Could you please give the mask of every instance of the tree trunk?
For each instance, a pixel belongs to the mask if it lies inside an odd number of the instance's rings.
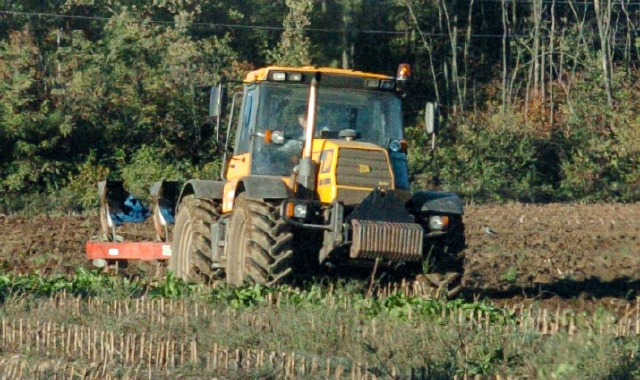
[[[472,22],[473,8],[474,0],[470,0],[468,9],[467,28],[465,42],[464,47],[463,60],[465,81],[463,85],[463,92],[462,97],[465,102],[467,101],[467,80],[469,72],[469,67],[468,63],[469,59],[469,47],[471,43],[472,26]]]
[[[533,4],[534,36],[534,43],[532,56],[534,65],[533,70],[533,85],[532,87],[535,94],[539,89],[539,84],[540,80],[539,76],[540,70],[540,32],[542,12],[543,0],[533,0]]]
[[[603,74],[603,78],[607,99],[607,103],[609,107],[613,107],[613,100],[611,84],[610,45],[610,33],[611,11],[611,0],[607,0],[604,9],[602,6],[601,0],[594,0],[594,4],[601,48],[601,52],[600,56]]]
[[[502,45],[502,59],[503,63],[502,78],[502,113],[504,114],[506,111],[508,106],[507,101],[508,98],[507,93],[508,68],[507,51],[508,20],[507,11],[507,7],[505,1],[502,1],[502,24],[503,28]]]
[[[450,62],[451,70],[451,83],[448,85],[449,89],[448,96],[451,100],[457,96],[461,112],[464,112],[464,106],[462,98],[462,94],[458,72],[458,53],[457,49],[458,27],[457,25],[458,21],[458,17],[457,13],[453,15],[453,19],[449,16],[449,12],[445,1],[443,0],[441,4],[443,10],[446,18],[448,35],[452,54]],[[456,107],[454,105],[454,112]],[[454,9],[455,7],[455,1],[454,3]]]
[[[553,127],[554,121],[554,86],[553,73],[554,61],[553,59],[555,51],[554,41],[555,27],[555,10],[556,0],[553,0],[551,7],[551,28],[550,32],[549,53],[549,77],[550,117],[549,123],[550,127]]]

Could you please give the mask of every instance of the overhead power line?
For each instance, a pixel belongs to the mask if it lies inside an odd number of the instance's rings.
[[[0,15],[66,19],[87,20],[109,22],[113,17],[95,16],[88,16],[41,12],[35,12],[4,10],[0,10]],[[356,29],[311,28],[304,28],[304,32],[327,33],[341,34],[346,33],[378,35],[404,35],[413,31],[417,31],[416,27],[410,27],[403,30],[394,30]],[[199,22],[192,22],[189,24],[193,27],[216,29],[236,29],[255,30],[278,31],[285,31],[284,27],[280,26],[254,25],[221,23]],[[527,34],[507,34],[506,36],[502,34],[473,34],[470,38],[522,38],[531,37]],[[164,25],[175,25],[175,21],[168,21],[147,19],[147,20],[130,21],[130,23],[144,23]],[[535,0],[480,0],[480,2],[503,2],[530,3]],[[446,33],[435,33],[423,32],[422,34],[431,38],[446,38],[450,36]],[[555,0],[556,4],[563,3],[568,3],[571,1],[565,0]],[[626,3],[626,5],[640,5],[640,2]],[[546,4],[551,4],[554,0],[542,0]],[[579,0],[575,0],[575,4],[583,4]],[[621,3],[618,2],[613,5]]]
[[[71,19],[101,21],[106,22],[112,19],[110,17],[90,16],[72,15],[52,13],[0,10],[0,14],[15,16],[23,16],[48,18]],[[333,33],[339,34],[346,33],[374,34],[399,35],[403,35],[416,29],[414,28],[408,28],[404,30],[397,31],[364,29],[342,29],[320,28],[305,28],[304,32]],[[233,24],[218,23],[192,22],[190,26],[217,29],[238,29],[261,30],[283,31],[286,28],[282,27],[259,25]],[[166,25],[175,25],[174,21],[150,20],[131,21],[133,23],[146,23]],[[471,38],[503,38],[503,34],[474,34]],[[448,37],[448,33],[422,33],[426,36],[435,38]],[[509,34],[505,37],[512,38],[527,37],[527,35]]]
[[[50,18],[73,19],[103,21],[110,21],[111,17],[88,16],[59,14],[55,13],[33,12],[18,11],[0,10],[0,14],[19,16],[29,16]],[[240,29],[265,30],[283,31],[284,27],[257,25],[236,24],[218,23],[193,22],[189,25],[201,27],[219,28]],[[304,31],[335,33],[354,32],[368,34],[405,34],[406,31],[370,30],[348,29],[312,28],[305,28]],[[174,21],[148,20],[143,21],[137,21],[137,23],[141,23],[145,22],[155,24],[175,25]]]

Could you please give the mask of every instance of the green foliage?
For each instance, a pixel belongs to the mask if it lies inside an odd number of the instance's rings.
[[[107,179],[109,172],[109,168],[103,165],[98,164],[95,151],[91,151],[85,162],[77,166],[76,173],[69,173],[69,179],[66,188],[66,190],[77,197],[76,202],[83,207],[98,206],[99,200],[97,196],[97,183]]]
[[[179,278],[175,278],[173,273],[170,272],[157,283],[150,286],[147,284],[143,285],[147,288],[148,295],[153,298],[158,298],[179,299],[187,297],[197,292],[202,285],[191,283],[187,283]]]
[[[193,284],[188,284],[181,280],[169,275],[159,281],[152,279],[148,279],[141,281],[135,281],[124,277],[107,275],[99,270],[90,271],[80,267],[74,276],[70,277],[64,275],[46,276],[36,273],[27,275],[5,274],[0,274],[0,297],[4,297],[29,294],[31,295],[48,297],[61,292],[76,296],[104,296],[109,295],[117,297],[123,297],[147,295],[153,298],[181,298],[193,295],[200,286]]]
[[[313,3],[311,0],[284,0],[289,10],[283,24],[285,29],[282,35],[277,47],[274,52],[270,54],[270,58],[275,64],[287,66],[301,66],[310,64],[310,41],[304,32],[304,28],[310,25],[309,16]]]
[[[3,148],[0,154],[0,190],[9,198],[34,198],[34,193],[43,192],[58,196],[63,189],[70,194],[65,198],[84,207],[96,204],[95,183],[108,175],[135,178],[134,187],[146,188],[149,183],[165,178],[176,179],[202,174],[211,174],[219,165],[218,151],[212,148],[211,126],[206,123],[206,95],[199,88],[213,83],[219,75],[209,57],[215,55],[218,67],[228,67],[235,58],[225,37],[195,40],[190,37],[186,29],[197,12],[186,10],[174,2],[164,2],[156,6],[175,14],[175,24],[153,24],[144,17],[144,10],[135,11],[135,7],[116,7],[108,22],[102,23],[101,28],[89,38],[87,30],[52,27],[44,35],[35,33],[29,28],[12,32],[7,40],[0,42],[0,127]],[[18,202],[4,203],[5,207],[18,206]],[[80,4],[67,7],[74,10]]]
[[[359,0],[290,0],[275,2],[248,0],[210,2],[115,0],[107,2],[69,1],[0,1],[6,11],[65,14],[69,19],[21,14],[6,16],[0,28],[0,188],[2,211],[72,209],[96,205],[95,183],[106,177],[126,178],[133,191],[144,195],[150,183],[161,179],[218,178],[221,154],[213,142],[213,129],[207,117],[206,88],[224,76],[234,79],[256,66],[275,63],[291,65],[347,65],[353,68],[392,74],[398,63],[408,61],[414,68],[413,82],[408,85],[405,100],[415,188],[440,187],[475,201],[612,201],[640,200],[638,74],[631,64],[639,52],[627,27],[613,29],[611,41],[630,41],[613,46],[613,73],[611,85],[615,108],[609,108],[603,82],[596,24],[591,9],[574,9],[563,3],[552,4],[557,19],[555,32],[545,12],[540,26],[532,25],[531,7],[506,4],[508,30],[527,31],[506,39],[505,54],[495,47],[504,27],[492,18],[503,11],[502,4],[411,1],[370,2]],[[434,152],[417,121],[426,99],[439,101],[443,111],[443,129]],[[549,37],[554,36],[554,52],[548,53],[552,69],[535,71],[539,88],[532,88],[534,66],[541,62],[532,49],[538,26],[542,45],[551,48]],[[627,26],[636,24],[638,15],[614,5],[612,18],[623,17]],[[230,24],[242,24],[242,28],[225,28]],[[270,28],[283,24],[283,31]]]
[[[568,199],[583,199],[591,201],[610,200],[636,200],[640,195],[640,173],[637,169],[640,165],[640,121],[636,116],[640,110],[637,104],[637,88],[625,86],[622,81],[635,80],[637,73],[633,73],[630,79],[627,73],[619,70],[614,78],[615,89],[614,96],[621,101],[617,109],[608,109],[602,91],[595,91],[589,84],[592,78],[588,77],[576,87],[576,96],[582,100],[573,105],[574,110],[571,114],[563,131],[564,144],[566,148],[566,157],[561,166],[562,180],[559,191]]]
[[[502,273],[500,278],[505,281],[509,283],[515,283],[519,274],[519,273],[515,267],[510,267],[506,272]]]
[[[132,280],[125,277],[108,275],[98,270],[89,271],[79,267],[73,278],[64,275],[46,276],[36,273],[26,275],[0,274],[0,296],[4,297],[27,294],[47,297],[63,292],[79,296],[97,296],[136,297],[144,295],[154,298],[180,299],[193,296],[204,291],[208,291],[208,300],[213,303],[223,303],[232,309],[242,309],[261,306],[273,299],[279,305],[289,305],[302,308],[315,307],[325,307],[331,305],[343,305],[370,318],[382,316],[404,320],[415,317],[436,318],[460,311],[482,311],[492,322],[509,323],[514,316],[506,310],[481,302],[468,303],[463,300],[447,301],[411,296],[398,292],[382,298],[370,298],[359,292],[353,293],[346,287],[328,290],[314,284],[307,290],[284,285],[279,287],[267,287],[257,284],[240,287],[232,287],[221,285],[208,289],[199,284],[185,282],[181,279],[175,278],[171,272],[161,279],[149,279]]]
[[[43,68],[46,64],[42,59],[42,50],[27,27],[26,29],[12,33],[7,41],[0,41],[0,116],[0,135],[3,145],[0,155],[0,192],[24,192],[30,187],[58,186],[60,171],[68,168],[59,156],[59,146],[65,142],[69,134],[65,126],[67,119],[60,110],[55,108],[55,103],[47,98],[50,91],[49,84],[41,78]]]
[[[435,151],[430,150],[430,142],[420,128],[409,128],[408,133],[410,144],[410,165],[416,180],[415,187],[440,187],[476,201],[502,201],[509,200],[532,201],[634,201],[640,198],[640,140],[636,85],[628,85],[635,82],[636,74],[617,70],[615,78],[615,97],[624,101],[614,110],[607,109],[604,93],[591,86],[597,75],[576,77],[571,105],[563,103],[556,112],[557,125],[541,127],[532,110],[527,115],[522,108],[505,114],[488,105],[488,113],[471,119],[458,118],[451,120],[438,137],[438,145]]]
[[[253,286],[237,287],[231,287],[224,285],[212,291],[210,295],[210,299],[215,302],[224,302],[234,309],[240,309],[264,303],[266,300],[266,294],[275,294],[275,289],[262,286],[258,284],[254,284]]]
[[[416,142],[410,146],[411,167],[428,180],[422,180],[422,186],[429,186],[434,178],[441,184],[443,189],[457,192],[465,197],[477,200],[503,200],[507,199],[536,200],[546,189],[543,182],[544,178],[538,169],[539,159],[536,149],[536,142],[531,136],[504,126],[493,126],[491,130],[485,125],[458,125],[455,131],[450,131],[450,137],[442,143],[438,149],[432,151],[419,139],[410,139]],[[414,130],[412,134],[421,133]]]
[[[139,196],[148,196],[148,190],[150,185],[159,179],[163,179],[175,181],[181,181],[190,178],[195,169],[187,162],[177,162],[167,157],[165,151],[160,149],[147,146],[142,146],[137,152],[133,153],[129,164],[125,165],[120,176],[128,185],[128,190],[133,193]]]

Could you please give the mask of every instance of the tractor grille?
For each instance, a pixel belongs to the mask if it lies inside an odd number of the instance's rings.
[[[347,205],[353,205],[358,204],[376,187],[392,187],[392,179],[388,159],[383,151],[342,148],[339,153],[336,171],[337,191],[337,199]],[[351,188],[347,190],[343,187],[354,187],[365,188],[361,190]]]
[[[423,241],[423,230],[420,225],[413,223],[394,223],[352,219],[353,233],[350,254],[350,258],[380,258],[392,260],[409,261],[413,261],[417,262],[422,260]]]

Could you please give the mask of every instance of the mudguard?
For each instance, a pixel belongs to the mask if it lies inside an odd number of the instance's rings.
[[[413,212],[428,212],[443,213],[457,215],[464,215],[463,204],[462,200],[455,193],[451,193],[432,191],[416,191],[407,204],[407,208]]]
[[[293,192],[280,177],[256,175],[253,175],[242,178],[241,181],[244,187],[246,197],[250,199],[285,199],[293,196]]]
[[[220,200],[222,199],[223,189],[226,182],[222,181],[205,180],[191,179],[185,183],[176,204],[179,204],[181,199],[185,196],[192,194],[197,198]]]

